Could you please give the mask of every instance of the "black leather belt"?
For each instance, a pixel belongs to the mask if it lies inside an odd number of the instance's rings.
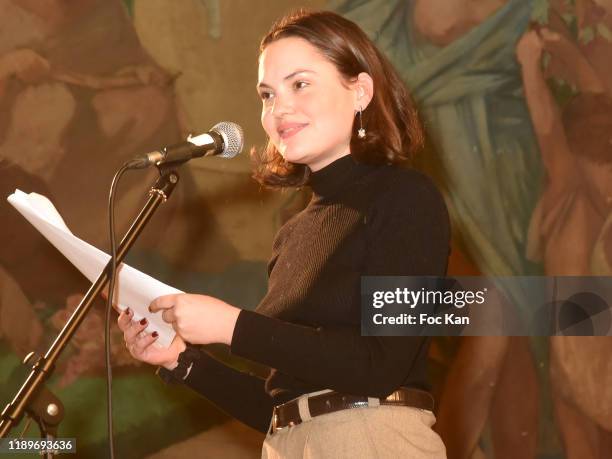
[[[387,397],[380,399],[368,399],[368,397],[343,394],[334,391],[308,396],[306,402],[302,401],[303,405],[302,411],[307,407],[309,417],[313,417],[334,412],[341,410],[371,406],[373,400],[375,405],[398,406],[413,407],[434,412],[434,400],[432,395],[426,391],[410,388],[400,388]],[[300,397],[278,406],[274,408],[270,433],[274,433],[280,429],[302,423],[304,420],[300,414]]]

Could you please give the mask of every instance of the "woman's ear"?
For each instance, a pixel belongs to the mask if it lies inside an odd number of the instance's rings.
[[[357,77],[354,84],[355,96],[355,111],[365,110],[371,101],[373,97],[374,91],[373,79],[369,74],[365,72],[361,72]]]

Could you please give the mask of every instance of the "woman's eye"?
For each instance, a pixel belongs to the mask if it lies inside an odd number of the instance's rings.
[[[297,89],[302,89],[308,86],[308,83],[304,81],[296,81],[294,84],[294,88]]]
[[[273,95],[269,92],[263,91],[265,92],[261,92],[260,95],[261,100],[265,101],[270,99],[272,96]]]

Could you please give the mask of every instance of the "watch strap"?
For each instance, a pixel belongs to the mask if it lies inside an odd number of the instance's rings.
[[[177,360],[178,364],[173,370],[169,370],[163,367],[159,367],[156,372],[157,376],[166,383],[183,383],[189,375],[195,363],[201,356],[201,352],[198,347],[197,347],[188,343],[186,349],[180,353]]]

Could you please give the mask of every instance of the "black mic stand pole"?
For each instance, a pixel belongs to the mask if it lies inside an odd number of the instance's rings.
[[[69,341],[76,332],[92,305],[95,299],[107,285],[110,279],[111,261],[110,261],[97,279],[91,286],[65,325],[44,355],[45,356],[36,358],[32,352],[24,359],[24,364],[33,363],[32,370],[12,401],[5,408],[1,414],[0,421],[0,438],[5,438],[10,431],[20,422],[25,411],[35,420],[41,429],[41,435],[49,439],[56,438],[58,425],[63,417],[63,406],[60,400],[51,393],[44,385],[45,381],[51,376],[57,360]],[[168,199],[179,179],[177,172],[159,165],[160,176],[149,192],[149,198],[123,238],[117,250],[117,265],[120,264],[160,204]],[[168,167],[176,167],[176,163]]]

